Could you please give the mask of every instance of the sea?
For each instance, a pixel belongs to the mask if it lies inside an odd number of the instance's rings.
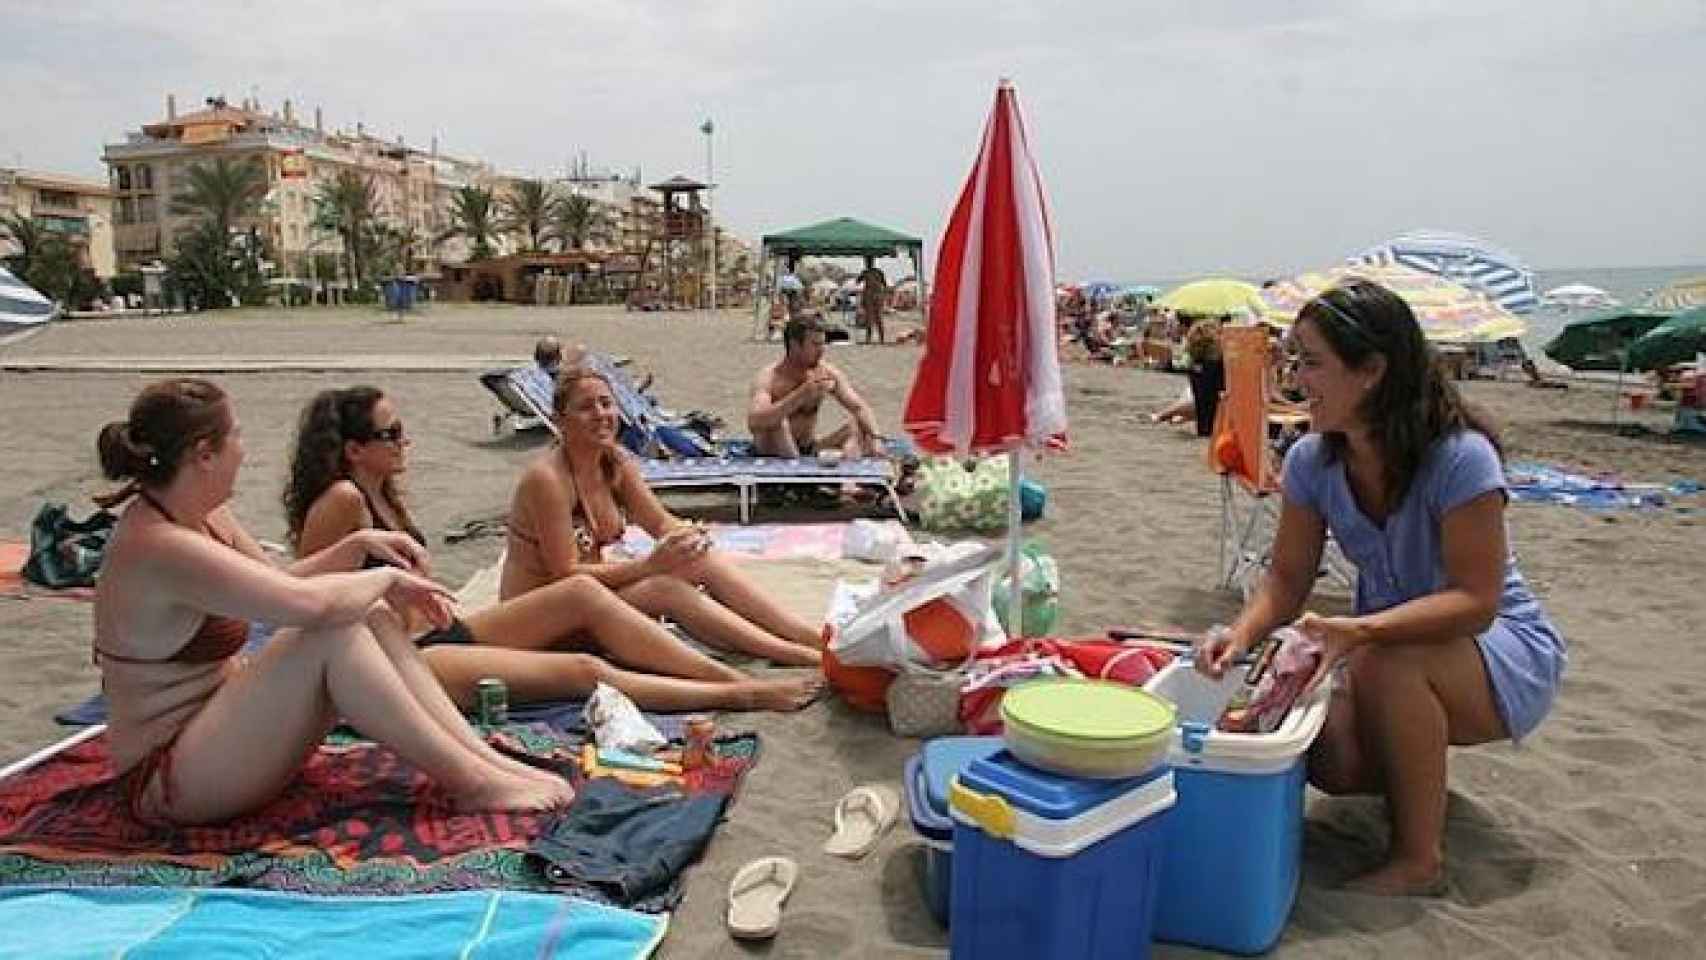
[[[1627,306],[1639,305],[1650,294],[1676,280],[1706,275],[1706,265],[1672,266],[1536,269],[1535,286],[1538,293],[1571,283],[1587,284],[1604,290]],[[1531,353],[1537,354],[1576,313],[1543,307],[1524,316],[1529,328],[1522,340]],[[1131,281],[1132,283],[1151,284],[1165,291],[1186,281],[1180,279]],[[1247,278],[1258,283],[1260,278]]]

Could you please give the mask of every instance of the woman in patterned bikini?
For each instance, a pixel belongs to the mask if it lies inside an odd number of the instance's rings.
[[[568,367],[559,375],[552,407],[562,441],[535,459],[524,472],[514,496],[509,521],[509,543],[501,583],[502,597],[519,597],[578,574],[592,577],[645,615],[669,617],[705,643],[790,665],[815,666],[821,661],[822,631],[781,607],[732,562],[712,551],[704,531],[668,513],[642,478],[638,464],[624,453],[617,441],[617,410],[610,384],[594,370]],[[630,518],[656,540],[656,548],[644,559],[620,560],[605,556],[605,547],[620,540]]]

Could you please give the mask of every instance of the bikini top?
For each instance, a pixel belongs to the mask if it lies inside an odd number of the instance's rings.
[[[576,501],[571,513],[570,521],[577,551],[581,558],[601,559],[603,549],[621,541],[628,524],[627,515],[612,488],[611,496],[616,508],[618,522],[610,533],[601,532],[587,511],[585,499],[576,491]],[[512,519],[508,525],[509,532],[522,541],[535,547],[539,545],[536,537],[516,527]],[[569,478],[571,489],[576,485],[571,471]]]
[[[139,658],[113,654],[92,643],[92,660],[96,662],[103,658],[122,663],[143,664],[171,663],[202,664],[222,661],[238,653],[247,642],[250,626],[247,621],[208,613],[189,640],[173,654],[163,659]],[[153,497],[146,491],[140,491],[140,497],[170,522],[176,523],[175,518]],[[211,538],[227,547],[234,545],[217,537],[210,526],[203,530]]]
[[[373,527],[382,530],[391,531],[394,529],[386,523],[375,502],[365,488],[357,483],[354,484],[364,499]],[[426,540],[420,530],[412,524],[406,524],[403,531],[422,546],[426,547]],[[363,569],[370,569],[387,566],[387,562],[369,553],[363,562]]]

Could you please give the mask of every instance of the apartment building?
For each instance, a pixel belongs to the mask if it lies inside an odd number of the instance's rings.
[[[165,118],[129,133],[123,142],[108,144],[103,151],[113,198],[113,239],[119,269],[129,269],[171,256],[176,236],[195,219],[172,211],[172,197],[183,190],[190,166],[220,158],[259,161],[266,174],[266,196],[257,214],[235,226],[258,231],[278,260],[277,270],[286,276],[308,276],[314,254],[342,252],[341,239],[313,227],[315,195],[343,170],[354,170],[373,182],[380,217],[429,239],[448,229],[451,194],[463,185],[502,186],[503,180],[488,163],[439,154],[436,141],[426,150],[372,136],[359,123],[354,133],[326,130],[321,109],[315,108],[311,125],[300,120],[288,99],[275,115],[251,100],[232,107],[222,98],[207,98],[204,108],[179,114],[174,96],[167,95]],[[438,245],[423,243],[416,249],[417,269],[433,275],[441,263],[463,261],[467,252],[462,240],[454,239]]]
[[[76,250],[83,264],[104,280],[115,274],[114,233],[114,191],[101,181],[62,174],[0,167],[0,214],[17,214],[30,219],[40,230],[61,236]],[[0,238],[0,257],[12,253],[6,239]]]

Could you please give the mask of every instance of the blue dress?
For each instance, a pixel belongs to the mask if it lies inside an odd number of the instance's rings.
[[[1312,434],[1297,442],[1286,456],[1283,473],[1284,496],[1290,502],[1320,515],[1344,554],[1359,569],[1355,608],[1357,614],[1378,612],[1447,587],[1441,544],[1441,520],[1449,511],[1490,491],[1506,489],[1502,464],[1492,444],[1479,432],[1464,430],[1443,436],[1427,454],[1404,498],[1381,525],[1365,516],[1352,494],[1342,458],[1329,463],[1323,437]],[[1519,740],[1539,725],[1557,693],[1567,657],[1564,642],[1517,569],[1513,556],[1507,555],[1499,609],[1490,628],[1475,638],[1487,670],[1496,705],[1513,740]]]

